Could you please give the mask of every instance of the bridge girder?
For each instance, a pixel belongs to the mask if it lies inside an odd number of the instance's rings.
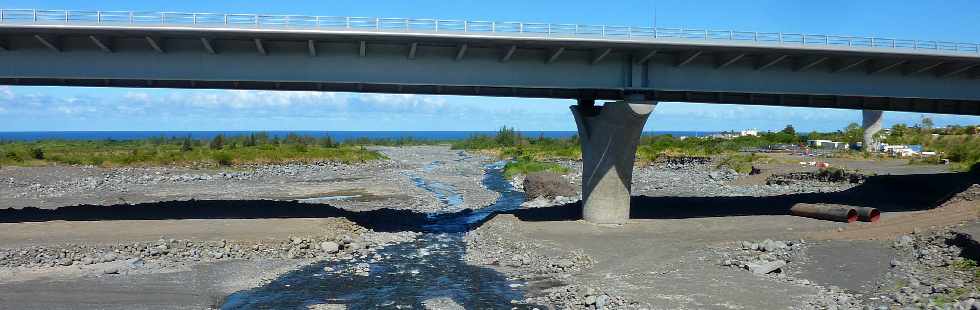
[[[870,105],[885,110],[979,114],[980,93],[966,91],[965,81],[974,81],[980,70],[980,57],[953,55],[946,56],[803,48],[799,49],[676,43],[649,43],[528,38],[429,35],[396,35],[380,33],[337,33],[242,30],[213,30],[119,29],[91,27],[23,28],[0,25],[0,63],[29,59],[41,63],[65,63],[65,59],[78,57],[67,73],[21,70],[0,74],[0,83],[15,85],[40,85],[313,90],[563,98],[593,97],[597,99],[618,99],[630,94],[644,94],[659,101],[783,105],[863,109]],[[101,51],[102,57],[116,57],[134,63],[148,52],[159,56],[150,61],[175,58],[197,59],[187,42],[198,40],[196,52],[203,54],[217,73],[205,74],[142,76],[117,70],[98,69],[90,75],[82,74],[81,64],[112,63],[96,59],[88,51]],[[458,82],[435,78],[427,71],[424,78],[362,78],[368,70],[377,70],[376,66],[365,66],[365,70],[347,70],[351,78],[319,77],[305,70],[321,65],[350,63],[352,67],[381,59],[393,68],[388,75],[402,75],[402,68],[424,68],[458,78]],[[228,76],[222,66],[210,63],[230,63],[223,58],[240,60],[239,66],[287,65],[301,72],[292,78],[279,74],[265,78],[256,73],[245,72],[238,76]],[[878,84],[895,83],[894,90],[908,89],[900,85],[918,84],[925,92],[862,93],[858,83]],[[808,80],[826,84],[839,77],[852,83],[838,91],[827,85],[810,89],[798,85]],[[750,81],[776,85],[769,88],[743,83],[724,84],[723,80]],[[267,60],[252,60],[243,55],[249,44],[253,55],[268,56]],[[396,48],[407,64],[386,59]],[[353,44],[357,61],[347,58],[347,44]],[[291,59],[305,53],[309,62]],[[551,68],[532,65],[535,58],[542,62]],[[491,68],[486,59],[495,61],[501,68]],[[499,82],[488,80],[494,77],[507,77]],[[486,73],[487,80],[472,77]],[[864,66],[864,75],[853,69]],[[307,69],[296,65],[306,62]],[[444,60],[461,64],[448,65]]]

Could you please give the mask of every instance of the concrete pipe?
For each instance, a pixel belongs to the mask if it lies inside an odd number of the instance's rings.
[[[879,221],[880,217],[880,212],[876,208],[866,207],[859,207],[855,209],[857,211],[858,219],[861,221],[874,223]]]
[[[811,218],[850,223],[858,221],[858,213],[854,208],[842,206],[816,205],[803,204],[794,206],[789,210],[792,215]]]

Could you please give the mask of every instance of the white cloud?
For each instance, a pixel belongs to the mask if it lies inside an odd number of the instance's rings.
[[[104,120],[92,125],[114,122],[116,128],[141,128],[154,124],[188,124],[180,130],[221,130],[225,127],[278,129],[299,127],[338,130],[486,130],[509,124],[525,130],[574,130],[575,126],[567,106],[573,103],[568,100],[390,94],[281,91],[138,89],[47,87],[19,87],[0,87],[0,112],[22,119],[49,119],[51,129],[72,119]],[[647,130],[726,130],[747,128],[778,129],[787,124],[793,124],[802,130],[833,130],[841,128],[852,122],[860,122],[860,112],[852,110],[664,102],[658,105],[647,126]],[[956,123],[980,123],[980,117],[933,115],[937,125]],[[897,122],[916,123],[922,114],[889,112],[885,117],[886,125]],[[18,130],[9,121],[1,130]]]

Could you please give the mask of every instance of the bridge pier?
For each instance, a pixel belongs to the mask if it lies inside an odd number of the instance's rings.
[[[863,127],[864,131],[863,138],[863,142],[862,146],[865,151],[877,150],[878,142],[874,140],[875,135],[882,129],[882,121],[883,111],[879,110],[863,110]]]
[[[594,224],[623,224],[629,219],[632,173],[637,145],[646,120],[655,107],[655,102],[644,102],[642,95],[622,101],[610,102],[598,107],[594,105],[594,100],[579,100],[578,105],[570,107],[577,124],[583,159],[582,191],[583,219]]]

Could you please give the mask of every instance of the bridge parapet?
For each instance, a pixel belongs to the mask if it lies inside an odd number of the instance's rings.
[[[277,29],[409,33],[437,33],[488,36],[596,40],[601,41],[621,41],[659,43],[732,43],[763,47],[805,47],[828,48],[838,50],[855,50],[923,54],[942,54],[980,57],[980,44],[944,41],[904,39],[868,36],[722,30],[701,28],[563,24],[505,21],[472,21],[464,20],[329,16],[206,13],[180,12],[112,11],[12,9],[0,9],[0,25],[37,25],[118,26],[200,28]]]

